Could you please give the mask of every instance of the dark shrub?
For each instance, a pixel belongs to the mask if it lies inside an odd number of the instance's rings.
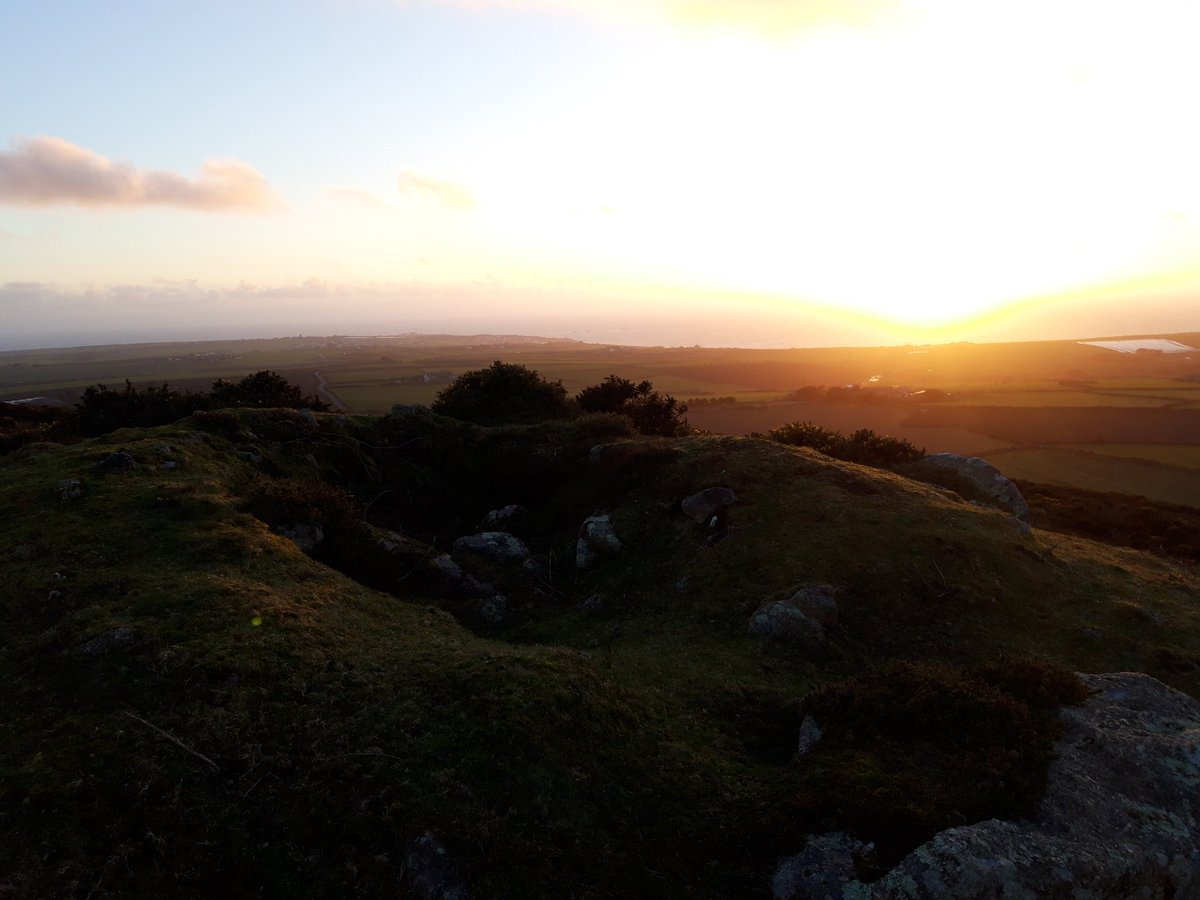
[[[489,368],[465,372],[438,394],[430,409],[437,413],[482,425],[521,424],[570,417],[572,410],[561,382],[547,382],[537,371],[518,364],[509,364],[496,361]]]
[[[124,390],[115,391],[102,384],[92,385],[85,389],[77,406],[72,425],[76,431],[85,436],[101,435],[125,427],[147,427],[168,424],[191,413],[202,404],[199,395],[174,391],[164,384],[160,387],[152,386],[139,390],[126,380]]]
[[[637,431],[643,434],[666,436],[677,436],[688,432],[688,424],[684,416],[688,405],[679,403],[676,398],[654,391],[651,381],[645,380],[637,384],[613,374],[599,384],[584,388],[576,397],[576,403],[587,413],[617,413],[628,417]]]
[[[773,440],[790,445],[807,447],[839,459],[871,466],[890,466],[923,458],[926,453],[906,440],[877,434],[869,429],[859,429],[846,438],[840,433],[806,421],[786,424],[769,432],[768,437]]]
[[[804,759],[808,788],[798,800],[825,827],[832,825],[878,841],[885,855],[903,854],[946,827],[994,818],[1012,818],[1035,814],[1061,726],[1053,712],[1054,706],[1083,700],[1083,686],[1072,674],[1040,661],[1007,659],[978,669],[916,663],[900,663],[823,687],[804,699],[802,713],[811,713],[825,732],[816,749]]]
[[[205,404],[209,408],[241,407],[262,408],[306,408],[319,411],[327,411],[329,406],[314,396],[307,396],[296,386],[274,371],[264,370],[246,376],[236,383],[221,379],[215,382]]]

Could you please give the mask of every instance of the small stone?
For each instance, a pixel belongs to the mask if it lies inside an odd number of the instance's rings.
[[[404,882],[408,890],[408,895],[417,900],[470,900],[470,893],[458,873],[447,851],[430,832],[409,842],[403,852]]]
[[[132,471],[136,466],[136,462],[132,455],[123,450],[119,450],[110,454],[96,464],[95,469],[102,472],[117,472]]]
[[[478,614],[483,621],[491,625],[501,625],[507,617],[509,606],[508,599],[503,595],[497,594],[484,600],[478,608]]]
[[[500,563],[522,562],[530,557],[530,551],[517,537],[505,532],[483,532],[475,535],[460,537],[452,544],[452,553],[456,555],[464,553],[474,554]]]
[[[820,623],[811,618],[789,601],[778,601],[762,605],[751,616],[748,627],[750,634],[791,643],[797,643],[813,647],[823,645],[826,641],[825,629]]]
[[[839,612],[833,587],[826,584],[814,584],[799,588],[787,601],[807,616],[827,628],[837,627],[839,619]]]
[[[797,756],[804,756],[813,750],[823,735],[823,731],[811,714],[805,714],[800,727],[797,751]]]
[[[487,512],[483,523],[484,527],[490,530],[494,530],[501,526],[510,524],[524,513],[524,508],[518,505],[512,504]]]
[[[140,643],[140,638],[134,630],[125,626],[121,626],[97,636],[89,640],[78,648],[78,653],[85,657],[94,658],[132,649]]]
[[[79,499],[83,496],[84,490],[81,480],[77,479],[63,479],[58,482],[56,488],[56,493],[59,499],[65,501],[71,501]]]
[[[581,602],[580,606],[583,610],[591,612],[597,612],[603,609],[604,605],[604,598],[600,593],[591,594]]]
[[[292,541],[303,553],[311,553],[325,539],[322,525],[313,523],[294,523],[289,525],[281,525],[275,526],[274,531],[278,534]]]
[[[704,525],[716,515],[737,501],[737,496],[734,491],[726,487],[717,486],[705,489],[684,499],[681,503],[682,511],[698,524]]]
[[[615,555],[621,552],[622,546],[613,526],[610,515],[595,515],[586,519],[581,528],[576,547],[576,568],[582,570],[588,568],[602,555]]]

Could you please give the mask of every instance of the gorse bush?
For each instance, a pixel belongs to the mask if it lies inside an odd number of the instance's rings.
[[[457,377],[454,382],[439,392],[430,409],[437,413],[481,425],[522,424],[569,417],[573,411],[561,382],[549,382],[536,371],[525,366],[496,361],[489,368],[469,371]]]
[[[786,424],[770,431],[767,437],[780,443],[811,448],[835,458],[866,465],[879,466],[894,465],[919,459],[925,456],[925,452],[906,440],[878,434],[869,429],[859,429],[847,437],[838,432],[805,421]]]
[[[602,383],[584,388],[575,398],[579,407],[587,413],[613,413],[627,416],[636,430],[642,434],[672,437],[687,433],[689,428],[685,415],[688,407],[672,396],[660,394],[647,379],[637,383],[611,373]]]
[[[85,389],[65,427],[83,436],[97,436],[125,427],[151,427],[170,423],[199,411],[251,407],[255,408],[278,407],[324,411],[330,408],[315,396],[306,396],[300,389],[275,372],[263,370],[249,375],[236,382],[220,379],[214,383],[211,392],[178,392],[166,384],[138,389],[127,379],[123,390],[114,390],[103,384],[92,385]]]

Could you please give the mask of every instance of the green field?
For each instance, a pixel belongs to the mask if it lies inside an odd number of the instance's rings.
[[[1082,450],[1056,447],[1039,449],[1020,449],[987,453],[986,458],[1009,478],[1040,483],[1066,485],[1098,491],[1140,495],[1155,501],[1200,507],[1200,482],[1194,470]]]
[[[1127,459],[1147,461],[1175,467],[1200,470],[1200,445],[1132,444],[1082,444],[1064,447],[1063,449],[1087,451],[1091,453]]]

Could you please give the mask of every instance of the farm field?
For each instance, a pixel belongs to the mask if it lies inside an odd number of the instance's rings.
[[[270,369],[351,413],[383,414],[396,404],[427,404],[460,373],[500,360],[529,366],[574,393],[613,374],[636,381],[651,380],[656,389],[685,401],[733,397],[733,403],[693,404],[687,416],[694,427],[722,434],[762,433],[789,422],[806,421],[847,433],[863,428],[908,440],[930,452],[944,451],[989,457],[1021,479],[1135,493],[1171,501],[1200,504],[1193,481],[1200,466],[1200,353],[1121,353],[1072,341],[776,350],[685,347],[633,347],[514,335],[399,335],[379,337],[298,337],[256,340],[124,345],[0,353],[0,401],[42,396],[72,404],[89,384],[169,385],[182,390],[207,390],[215,380]],[[1200,345],[1200,334],[1168,336],[1190,346]]]
[[[1200,470],[1200,445],[1128,444],[1082,444],[1065,446],[1061,449],[1074,450],[1084,450],[1092,453],[1128,459],[1134,459],[1158,463],[1179,468]]]
[[[989,452],[984,457],[1010,479],[1048,484],[1073,486],[1095,491],[1140,495],[1154,501],[1200,507],[1200,481],[1195,471],[1137,459],[1123,458],[1082,450],[1053,447],[1036,449],[1031,448]]]

